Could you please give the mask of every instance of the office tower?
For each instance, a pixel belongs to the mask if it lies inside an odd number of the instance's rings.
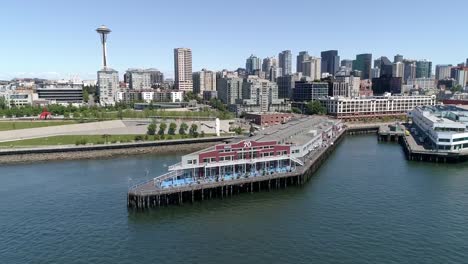
[[[268,78],[269,80],[275,82],[277,78],[282,76],[282,69],[277,67],[278,66],[272,66],[270,69]]]
[[[107,62],[107,36],[112,31],[104,25],[95,30],[100,36],[102,47],[102,53],[103,68],[97,72],[97,81],[99,97],[101,105],[114,105],[115,103],[117,90],[119,86],[119,77],[118,72],[108,67]]]
[[[431,78],[432,72],[432,62],[425,60],[419,60],[421,61],[416,61],[416,78]]]
[[[341,66],[344,67],[345,67],[351,70],[353,67],[353,60],[345,59],[341,61]]]
[[[321,78],[322,73],[321,68],[322,64],[321,62],[321,58],[312,57],[308,57],[310,58],[302,63],[303,71],[302,70],[303,76],[309,77],[313,80],[320,80]]]
[[[321,73],[328,73],[331,75],[335,75],[339,68],[340,62],[340,58],[338,55],[338,51],[336,50],[328,50],[330,51],[325,51],[321,52],[321,64],[322,62],[321,69]]]
[[[303,62],[309,59],[310,57],[307,51],[301,51],[297,57],[296,64],[296,72],[298,72],[302,73],[303,71]]]
[[[380,72],[381,72],[379,67],[375,67],[371,69],[371,74],[370,78],[372,79],[375,78],[379,78],[381,76]]]
[[[204,69],[201,70],[201,71],[193,73],[193,92],[196,94],[203,94],[203,92],[208,91],[215,91],[216,89],[216,74],[215,72]]]
[[[279,53],[278,60],[279,67],[282,68],[282,74],[285,75],[290,75],[292,72],[292,55],[290,50],[286,50]]]
[[[261,65],[260,58],[259,58],[252,54],[249,58],[246,59],[246,72],[248,75],[252,75],[257,71],[261,69]]]
[[[398,54],[394,56],[394,63],[401,62],[403,62],[403,55]]]
[[[295,83],[295,87],[293,91],[293,100],[297,102],[307,102],[313,100],[318,100],[316,99],[327,97],[329,92],[329,86],[327,82],[315,82],[311,80],[304,76],[301,80]]]
[[[383,77],[377,78],[373,78],[372,81],[372,88],[374,95],[382,95],[385,93],[399,94],[401,93],[402,83],[402,78],[400,77],[393,77],[386,75],[381,76]]]
[[[440,80],[449,79],[451,75],[451,71],[452,65],[436,65],[435,74],[435,76],[436,80]]]
[[[372,65],[372,54],[360,54],[356,56],[356,60],[353,61],[353,70],[356,70],[361,72],[361,79],[369,79],[370,77]]]
[[[187,48],[175,48],[174,51],[174,56],[175,78],[175,86],[177,90],[186,92],[193,91],[192,68],[192,53],[191,49]]]
[[[404,76],[404,72],[405,66],[403,62],[398,61],[398,62],[393,63],[392,76],[395,77],[401,77],[403,81]]]
[[[465,63],[465,67],[468,67],[468,58],[467,58]]]
[[[300,80],[302,76],[301,72],[296,74],[283,76],[276,78],[276,82],[278,86],[278,98],[283,99],[292,97],[293,90],[295,87],[295,82]]]
[[[405,65],[404,76],[404,80],[406,83],[408,79],[415,79],[416,77],[416,61],[410,60],[404,60],[403,62]]]
[[[379,69],[380,67],[380,76],[392,76],[392,74],[393,66],[391,62],[387,57],[383,56],[374,61],[374,68],[378,67]]]
[[[242,98],[242,87],[243,79],[238,77],[232,76],[227,76],[225,77],[219,78],[217,81],[217,86],[218,98],[225,104],[229,106],[230,105],[235,104],[237,100]]]

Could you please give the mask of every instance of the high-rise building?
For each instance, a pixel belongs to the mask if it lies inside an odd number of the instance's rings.
[[[276,82],[278,86],[278,98],[283,99],[292,97],[293,90],[295,87],[295,82],[300,80],[302,76],[302,74],[301,73],[297,73],[292,75],[287,75],[276,78]]]
[[[310,57],[307,51],[301,51],[297,57],[296,64],[296,72],[298,72],[302,73],[303,71],[303,62],[309,59]]]
[[[283,99],[278,99],[278,87],[275,82],[271,82],[267,80],[259,78],[256,76],[250,76],[242,83],[242,100],[238,100],[235,111],[238,113],[243,112],[270,112],[277,111],[290,110],[290,109]]]
[[[345,59],[341,61],[341,66],[344,67],[345,67],[351,70],[353,67],[353,60]]]
[[[119,86],[119,76],[118,72],[108,67],[101,69],[97,74],[97,81],[99,94],[100,104],[103,105],[114,105],[116,101],[116,97]]]
[[[432,72],[432,62],[425,60],[419,60],[421,61],[416,61],[416,78],[431,78]]]
[[[435,79],[438,80],[442,80],[450,78],[451,74],[451,71],[452,65],[436,65],[435,71]]]
[[[372,88],[374,95],[382,95],[386,93],[399,94],[401,93],[402,87],[402,78],[398,77],[393,77],[385,75],[378,78],[376,78],[372,79]]]
[[[322,62],[321,69],[321,73],[328,73],[331,75],[335,75],[339,68],[340,62],[340,58],[338,55],[338,51],[336,50],[327,50],[329,51],[325,51],[321,52],[321,64]]]
[[[249,58],[246,59],[246,71],[248,75],[252,75],[257,71],[261,70],[261,59],[256,56],[252,54]]]
[[[321,78],[321,68],[322,64],[321,62],[321,58],[311,57],[309,57],[309,59],[303,62],[302,66],[302,70],[303,76],[305,76],[309,77],[313,80],[320,80]]]
[[[218,98],[225,104],[229,106],[235,104],[237,99],[242,99],[242,87],[243,79],[238,77],[232,76],[228,76],[220,78],[217,81],[217,88]]]
[[[356,60],[353,61],[353,70],[356,70],[361,72],[361,79],[369,79],[370,77],[372,65],[372,54],[360,54],[356,56]]]
[[[124,81],[129,84],[129,88],[133,90],[137,90],[150,89],[152,85],[151,84],[151,73],[145,70],[141,69],[128,69],[125,74],[124,77]]]
[[[292,55],[290,50],[286,50],[279,53],[278,58],[278,63],[280,68],[282,68],[282,71],[283,75],[288,75],[292,74]]]
[[[203,94],[203,92],[208,91],[215,91],[216,89],[216,74],[215,72],[204,69],[201,70],[201,71],[193,73],[193,92],[196,94]]]
[[[398,54],[394,56],[394,63],[401,62],[403,62],[403,55]]]
[[[398,61],[394,63],[393,62],[392,76],[395,77],[401,77],[403,81],[404,75],[405,66],[403,62]]]
[[[371,69],[371,74],[370,79],[377,78],[379,78],[381,76],[380,72],[381,72],[379,67],[375,67]]]
[[[99,97],[101,105],[114,105],[116,100],[116,96],[119,85],[119,77],[118,72],[108,67],[107,62],[107,35],[112,31],[104,25],[95,30],[100,35],[103,53],[103,66],[101,70],[97,72],[97,81]]]
[[[320,98],[327,97],[329,92],[329,86],[327,82],[314,82],[306,77],[303,77],[301,80],[295,83],[295,87],[293,91],[293,100],[297,102],[305,102],[313,100],[316,100]]]
[[[380,68],[380,76],[392,76],[392,74],[393,66],[391,62],[387,57],[383,56],[374,61],[374,68],[376,67]]]
[[[270,79],[270,72],[272,67],[278,68],[277,67],[277,59],[274,57],[268,57],[264,59],[263,60],[262,67],[262,71],[265,72],[266,78],[269,79]]]
[[[192,53],[191,49],[187,48],[175,48],[174,51],[174,56],[175,78],[175,86],[177,90],[185,92],[193,91],[192,68]]]
[[[467,58],[465,63],[465,67],[468,67],[468,58]]]
[[[407,82],[408,79],[415,79],[416,77],[416,61],[410,60],[404,60],[403,62],[405,66],[404,75],[404,82]]]

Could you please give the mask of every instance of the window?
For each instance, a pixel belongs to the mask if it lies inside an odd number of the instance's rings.
[[[441,142],[450,142],[450,139],[439,138],[438,141]]]

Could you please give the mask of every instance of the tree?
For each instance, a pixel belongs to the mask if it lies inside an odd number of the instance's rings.
[[[89,99],[89,92],[87,90],[83,90],[83,101],[87,103],[88,103]]]
[[[167,127],[168,126],[164,123],[161,123],[159,127],[158,135],[163,136]]]
[[[149,126],[148,124],[147,133],[149,135],[155,135],[156,131],[156,125],[153,121]]]
[[[103,140],[104,138],[105,144],[107,144],[109,139],[111,136],[112,135],[107,134],[103,134],[105,135],[102,135]]]
[[[0,109],[6,109],[7,107],[7,103],[5,97],[0,97]]]
[[[241,135],[242,133],[242,128],[239,126],[240,127],[236,127],[234,130],[234,131],[237,135]]]
[[[451,91],[454,93],[463,91],[462,90],[462,86],[460,85],[455,85],[455,86],[451,88]]]
[[[312,115],[319,115],[326,114],[326,108],[318,101],[314,100],[307,103],[306,108],[307,114]]]
[[[190,127],[189,134],[190,136],[194,137],[198,137],[198,126],[196,124],[192,124]]]
[[[171,124],[170,122],[168,133],[170,135],[175,135],[176,130],[177,128],[177,124],[172,122]]]
[[[179,128],[179,134],[181,135],[185,135],[188,128],[188,125],[186,123],[182,123]]]
[[[300,109],[296,107],[292,107],[292,109],[291,109],[293,113],[297,114],[301,114],[302,113]]]

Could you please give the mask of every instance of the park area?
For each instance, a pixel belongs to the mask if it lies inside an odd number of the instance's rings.
[[[36,128],[45,127],[56,126],[74,124],[78,123],[77,121],[69,120],[61,120],[57,121],[0,121],[0,131],[4,131],[22,129]]]

